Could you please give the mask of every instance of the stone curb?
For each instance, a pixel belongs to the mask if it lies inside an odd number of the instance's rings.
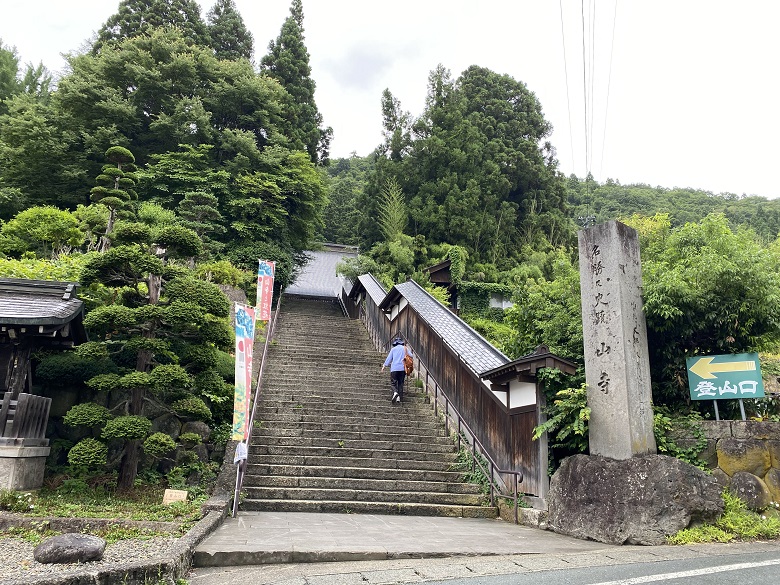
[[[170,533],[177,532],[181,524],[174,522],[148,521],[139,521],[104,518],[69,518],[45,516],[33,517],[15,513],[5,512],[0,512],[0,530],[7,530],[11,528],[23,528],[40,530],[47,529],[58,532],[84,532],[109,526],[114,527],[135,528],[157,532]]]
[[[195,547],[221,525],[228,513],[228,500],[223,498],[213,498],[204,504],[203,510],[211,510],[174,544],[169,558],[157,558],[135,563],[119,564],[114,567],[90,570],[86,565],[82,573],[59,576],[46,576],[30,579],[4,581],[3,585],[114,585],[120,583],[124,585],[148,585],[163,582],[172,585],[176,579],[184,577],[191,567]]]

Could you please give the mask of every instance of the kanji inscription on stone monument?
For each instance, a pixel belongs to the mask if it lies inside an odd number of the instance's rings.
[[[657,452],[654,437],[646,327],[641,298],[641,267],[638,238],[635,230],[617,221],[611,221],[578,232],[584,351],[588,403],[591,408],[589,427],[589,454],[621,459]]]

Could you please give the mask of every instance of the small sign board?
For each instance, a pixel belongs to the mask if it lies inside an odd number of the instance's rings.
[[[709,356],[698,356],[686,359],[690,394],[692,400],[706,400],[760,398],[765,396],[759,360],[757,353],[746,353]]]
[[[188,492],[186,490],[182,490],[166,489],[164,493],[162,504],[167,505],[176,502],[183,501],[187,501],[188,496]]]

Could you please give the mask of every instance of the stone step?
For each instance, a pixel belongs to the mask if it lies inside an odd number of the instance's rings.
[[[247,469],[245,482],[252,482],[259,481],[261,477],[286,476],[318,478],[322,477],[333,478],[373,479],[420,482],[442,482],[449,483],[462,481],[463,471],[436,471],[421,469],[396,469],[365,467],[347,467],[300,465],[250,464]],[[474,484],[458,484],[470,486]]]
[[[263,396],[257,406],[257,416],[261,413],[268,418],[274,414],[315,414],[333,416],[352,416],[358,412],[364,415],[385,415],[391,412],[393,417],[406,415],[418,417],[431,409],[430,405],[422,400],[404,396],[404,401],[398,405],[390,402],[390,390],[386,390],[383,396],[370,400],[364,400],[358,403],[352,401],[334,400],[315,400],[277,401]]]
[[[400,437],[396,428],[391,426],[387,427],[368,429],[363,429],[356,431],[346,431],[342,429],[327,431],[320,429],[304,429],[297,426],[284,428],[280,427],[270,427],[263,424],[254,429],[252,433],[252,438],[261,441],[271,437],[287,437],[300,440],[322,438],[334,438],[338,440],[351,441],[396,441],[400,438],[418,442],[428,436],[432,442],[443,444],[447,443],[454,445],[454,440],[445,433],[443,428],[436,429],[432,432],[426,432],[421,435],[406,433]]]
[[[342,429],[346,431],[357,431],[379,427],[395,428],[398,434],[411,430],[434,430],[439,427],[438,422],[431,420],[418,420],[414,418],[401,418],[397,416],[385,421],[379,420],[375,417],[365,417],[361,416],[347,417],[326,416],[318,418],[314,415],[277,414],[272,417],[262,418],[255,417],[255,422],[262,428],[288,428],[298,425],[302,428],[312,430],[317,429],[335,431]],[[403,404],[395,406],[396,410],[400,410],[404,408]]]
[[[307,512],[379,514],[423,516],[457,517],[470,518],[486,518],[495,519],[498,515],[497,508],[488,506],[472,506],[401,502],[328,501],[255,500],[246,498],[241,505],[242,509],[250,511]]]
[[[318,377],[292,379],[288,377],[277,377],[270,375],[264,378],[263,389],[263,395],[272,393],[276,396],[289,396],[293,393],[297,396],[310,396],[325,399],[341,398],[358,399],[362,397],[371,398],[382,397],[385,391],[389,391],[391,387],[390,378],[379,380],[340,379],[330,379]],[[425,396],[424,392],[419,392],[419,388],[415,387],[409,380],[404,386],[405,394]]]
[[[306,457],[325,457],[341,459],[342,461],[368,459],[386,459],[424,461],[439,461],[454,460],[456,456],[454,449],[447,451],[441,451],[438,445],[422,444],[414,445],[415,449],[399,450],[391,450],[366,448],[305,446],[301,445],[294,446],[286,445],[271,445],[253,441],[250,456],[251,461],[253,456],[268,455],[277,455],[281,457],[294,455]]]
[[[254,429],[251,440],[261,442],[270,437],[313,438],[323,437],[334,438],[338,440],[353,440],[388,441],[397,440],[399,436],[395,427],[386,427],[384,433],[379,429],[352,431],[345,431],[341,429],[334,431],[303,429],[296,426],[288,428],[269,428],[264,425]],[[437,441],[454,443],[452,438],[448,437],[443,428],[437,429],[432,433],[426,433],[419,435],[411,433],[405,433],[402,438],[418,442],[429,438]]]
[[[343,490],[346,494],[353,490],[360,491],[405,492],[418,492],[481,495],[480,486],[474,484],[403,480],[352,478],[295,476],[255,476],[249,481],[244,482],[244,487],[317,489],[328,490]]]
[[[392,440],[341,439],[328,437],[309,437],[311,438],[262,435],[262,437],[253,436],[253,446],[261,445],[283,447],[313,447],[317,448],[350,450],[357,449],[364,449],[372,451],[414,451],[422,448],[429,453],[437,452],[448,453],[456,451],[454,443],[446,437],[432,437],[429,441],[422,445],[417,441],[404,441],[402,436]]]
[[[326,406],[336,408],[343,406],[351,406],[355,412],[365,408],[388,404],[392,387],[388,384],[370,388],[366,391],[357,391],[353,392],[349,389],[340,388],[329,396],[325,396],[316,390],[302,389],[299,385],[270,382],[261,389],[260,401],[259,405],[280,408],[309,408],[313,406]],[[411,388],[405,388],[404,393],[404,401],[407,405],[412,404],[430,407],[430,397]]]
[[[263,388],[257,409],[243,490],[247,496],[241,506],[242,510],[351,512],[358,513],[432,515],[496,518],[496,509],[484,506],[486,498],[478,486],[462,481],[465,472],[457,460],[456,445],[434,413],[429,396],[408,377],[403,404],[390,404],[391,389],[389,372],[379,372],[387,353],[376,350],[362,323],[344,318],[336,304],[285,298],[265,371]]]
[[[401,460],[394,458],[357,458],[347,459],[343,457],[302,455],[293,453],[287,455],[269,454],[257,454],[250,448],[248,458],[248,464],[261,466],[269,464],[291,466],[342,467],[353,467],[378,469],[421,470],[436,472],[450,472],[460,470],[456,455],[441,456],[435,460],[417,460],[413,459]]]
[[[265,430],[269,430],[278,435],[283,435],[292,430],[297,429],[309,432],[320,432],[323,436],[327,435],[346,436],[346,433],[357,433],[366,432],[366,426],[362,424],[328,423],[311,422],[304,424],[293,421],[279,422],[260,418],[255,420],[252,436],[254,441],[255,432],[261,432]],[[422,442],[426,436],[433,436],[440,429],[436,424],[429,428],[423,427],[405,427],[391,423],[381,425],[374,425],[372,430],[380,434],[395,436],[419,437]]]
[[[256,500],[289,500],[334,501],[397,502],[428,504],[479,506],[485,504],[486,496],[482,494],[466,494],[424,491],[386,491],[367,489],[337,489],[315,488],[279,487],[257,487],[244,485],[247,499]]]

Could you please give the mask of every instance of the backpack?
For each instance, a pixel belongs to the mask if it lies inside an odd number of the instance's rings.
[[[407,352],[403,358],[403,362],[406,374],[409,375],[413,373],[414,369],[414,360],[412,356]]]

